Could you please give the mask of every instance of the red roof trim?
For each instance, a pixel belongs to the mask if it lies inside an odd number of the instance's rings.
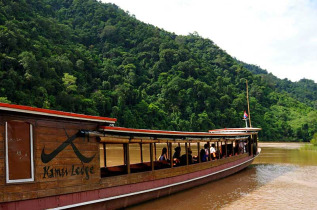
[[[104,126],[100,126],[99,129],[105,131],[114,131],[120,133],[133,133],[150,134],[167,135],[171,135],[190,136],[211,136],[209,137],[216,136],[220,136],[218,135],[225,136],[240,136],[251,135],[251,133],[243,132],[238,133],[222,134],[218,133],[198,132],[191,132],[173,131],[155,130],[141,129],[137,129],[120,127]]]
[[[28,106],[10,104],[4,103],[0,103],[0,110],[16,111],[21,112],[27,113],[44,115],[60,117],[70,118],[86,120],[93,121],[103,121],[113,123],[117,121],[117,119],[115,118],[111,118],[95,116],[80,114],[67,112],[52,110],[40,108],[36,108]]]

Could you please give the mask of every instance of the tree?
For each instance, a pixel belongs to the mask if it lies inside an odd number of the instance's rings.
[[[62,79],[64,85],[67,93],[75,92],[77,89],[76,81],[77,79],[75,76],[71,75],[68,73],[64,73],[64,77]]]
[[[11,103],[11,101],[6,98],[8,97],[0,97],[0,102],[3,103]]]
[[[317,131],[313,136],[312,140],[309,142],[315,146],[317,146]]]

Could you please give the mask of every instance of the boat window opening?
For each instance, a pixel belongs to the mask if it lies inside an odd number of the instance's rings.
[[[127,166],[125,161],[124,148],[124,144],[113,144],[109,143],[105,144],[105,147],[103,143],[100,143],[100,167],[101,177],[107,177],[111,176],[122,175],[127,173]],[[106,154],[105,156],[103,155]]]
[[[33,146],[33,127],[31,123],[20,121],[9,121],[5,123],[5,125],[6,163],[6,183],[14,183],[29,182],[34,181],[34,169]]]
[[[142,143],[143,155],[143,162],[151,162],[150,157],[150,144],[152,143],[144,143],[143,145]]]
[[[113,143],[100,143],[100,157],[101,177],[120,175],[156,170],[157,170],[190,165],[208,161],[215,161],[222,158],[226,158],[241,154],[252,149],[256,146],[256,143],[251,144],[253,139],[249,139],[247,140],[221,139],[217,141],[187,142],[178,143],[180,142],[148,143],[137,142],[133,143],[123,143],[119,144]],[[176,149],[180,148],[178,154],[178,158],[174,158]],[[166,151],[163,158],[159,159],[162,153],[164,147]],[[206,148],[209,152],[208,156],[203,153]],[[204,160],[201,155],[206,155]],[[244,148],[239,148],[242,144]],[[215,150],[210,150],[212,146]]]
[[[233,145],[232,141],[227,141],[227,157],[231,157],[233,153]]]
[[[130,152],[129,150],[130,158],[130,169],[131,173],[135,173],[147,171],[151,171],[152,169],[152,167],[150,159],[150,144],[148,143],[132,143],[134,144],[130,144]]]
[[[191,154],[193,158],[193,160],[192,164],[196,164],[199,163],[198,154],[199,154],[198,150],[199,152],[197,145],[197,143],[191,143],[190,146],[190,148],[192,152],[192,154]]]
[[[155,162],[154,163],[154,169],[157,170],[168,168],[172,167],[171,166],[170,161],[170,159],[168,159],[168,154],[169,152],[168,148],[167,143],[156,143],[156,150],[157,158]],[[163,150],[163,148],[166,148],[166,156],[167,158],[160,158],[162,154]],[[162,159],[166,159],[167,160],[162,160]]]
[[[130,143],[129,146],[130,162],[130,164],[134,164],[143,162],[141,160],[141,148],[139,143]],[[144,149],[145,148],[142,148],[142,152]]]

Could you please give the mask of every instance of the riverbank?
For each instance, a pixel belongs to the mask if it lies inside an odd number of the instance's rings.
[[[310,144],[308,143],[292,142],[293,143],[285,142],[260,142],[258,143],[260,148],[270,148],[268,147],[275,148],[292,149],[299,149],[305,146]]]
[[[308,150],[317,151],[317,146],[315,146],[312,144],[307,144],[305,145],[304,145],[299,149],[304,150]]]

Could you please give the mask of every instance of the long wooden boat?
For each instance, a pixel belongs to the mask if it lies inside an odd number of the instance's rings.
[[[164,196],[218,179],[235,173],[247,167],[259,153],[257,146],[257,139],[259,128],[230,129],[212,130],[208,132],[186,132],[138,129],[115,127],[116,119],[112,118],[92,116],[23,106],[0,103],[0,202],[0,209],[66,209],[70,208],[87,209],[112,209],[121,208],[148,200]],[[116,155],[122,157],[123,161],[121,165],[110,165],[109,154],[113,145],[119,146],[123,152]],[[132,163],[130,155],[130,147],[137,145],[140,151],[140,162]],[[172,152],[175,147],[183,148],[181,160],[173,157]],[[167,149],[166,160],[158,160],[161,146]],[[208,152],[212,145],[217,152],[204,155],[204,145]],[[144,146],[149,148],[148,158],[143,154]]]

